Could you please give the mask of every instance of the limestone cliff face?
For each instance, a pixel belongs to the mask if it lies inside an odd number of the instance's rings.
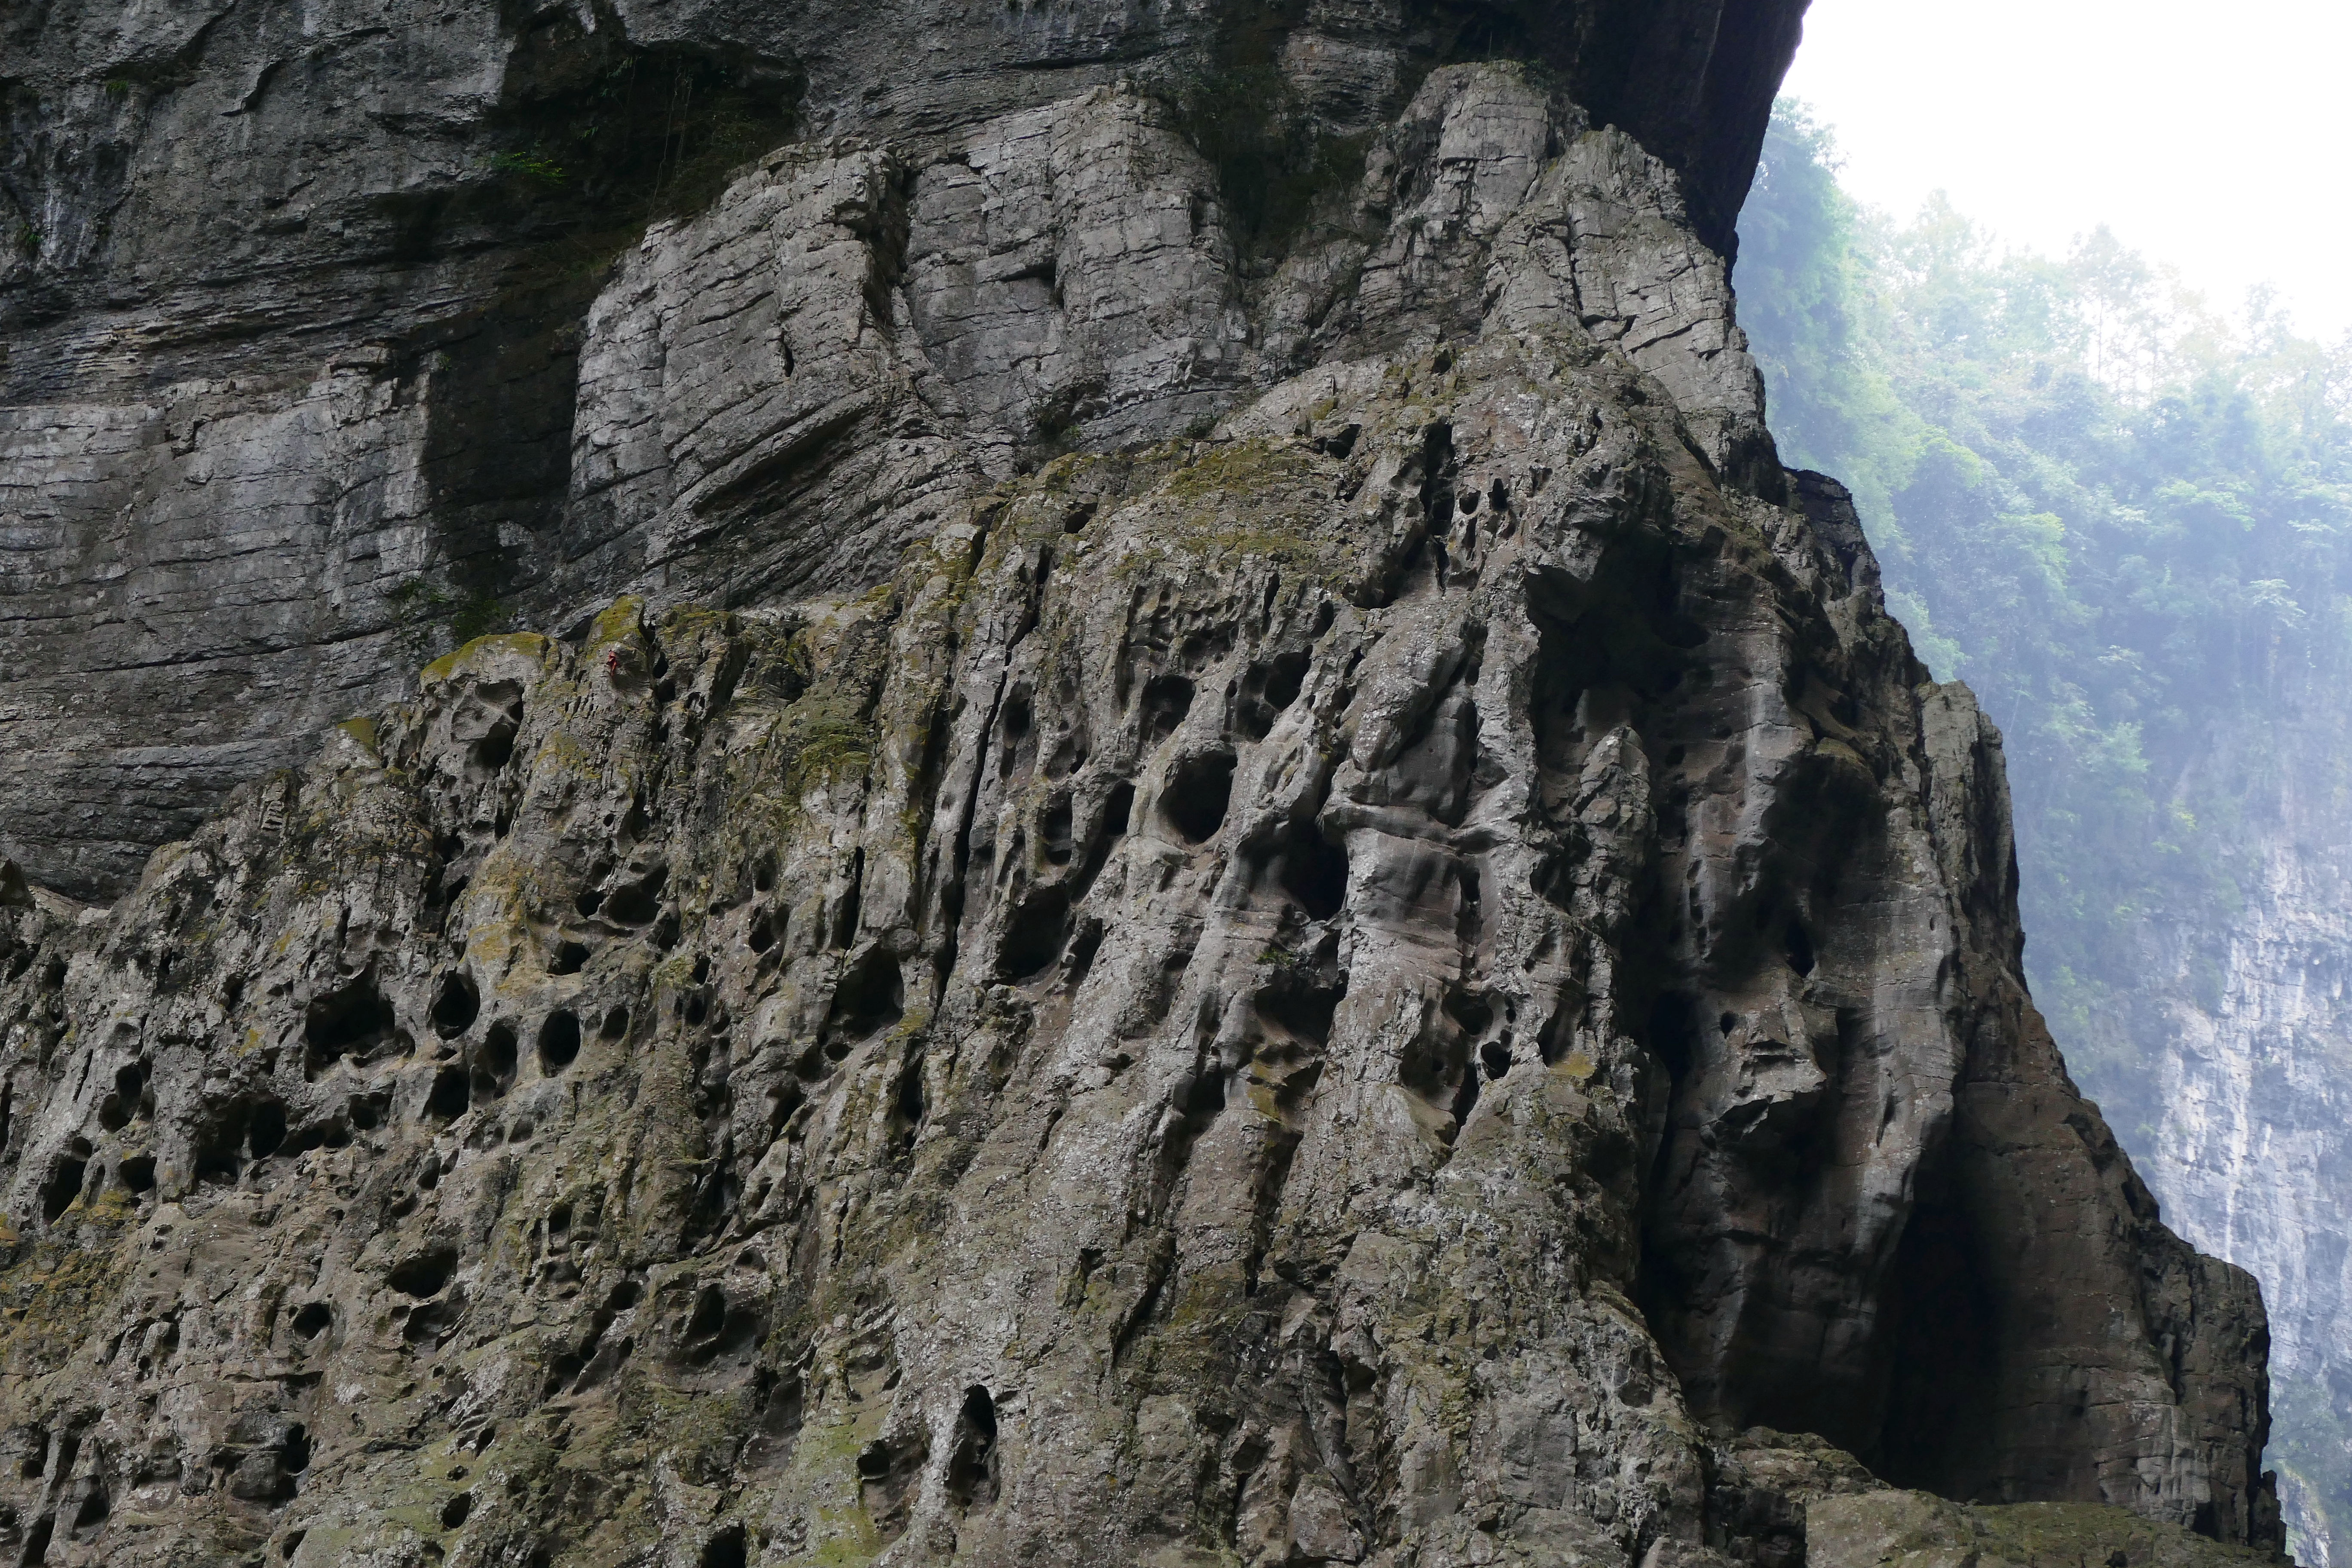
[[[2139,1081],[2099,1086],[2147,1154],[2147,1172],[2172,1222],[2199,1245],[2259,1273],[2271,1303],[2284,1442],[2273,1451],[2300,1561],[2341,1565],[2352,1545],[2352,1442],[2344,1414],[2352,1408],[2352,1194],[2347,1049],[2352,1024],[2345,978],[2352,955],[2352,860],[2344,850],[2342,660],[2324,648],[2307,666],[2270,670],[2263,707],[2210,739],[2189,784],[2240,802],[2245,851],[2232,868],[2244,898],[2235,906],[2158,910],[2142,926],[2136,952],[2140,982],[2126,1011],[2105,1023],[2112,1052],[2136,1046],[2148,1068]]]
[[[0,1528],[24,1561],[551,1563],[1797,1563],[1822,1508],[1824,1557],[2010,1538],[2035,1563],[2079,1545],[1927,1499],[2116,1505],[2174,1562],[2268,1537],[2263,1311],[2251,1279],[2172,1237],[2024,994],[2000,742],[1964,690],[1927,681],[1836,484],[1779,468],[1718,255],[1798,8],[1692,5],[1480,11],[861,7],[743,26],[694,8],[388,25],[229,12],[152,44],[121,94],[65,9],[20,24],[44,68],[12,85],[11,199],[50,215],[19,290],[6,470],[36,566],[15,579],[11,841],[34,874],[0,876],[0,1175],[7,1214]],[[462,159],[579,63],[725,58],[725,92],[793,79],[802,131],[710,196],[550,279]],[[324,712],[399,689],[394,572],[494,588],[545,629],[475,639],[298,766],[266,773]],[[286,270],[226,242],[239,197],[191,205],[212,138],[306,149],[330,79],[347,154],[284,186]],[[1282,223],[1228,150],[1234,123],[1302,137],[1315,177]],[[46,889],[102,890],[205,798],[206,768],[252,775],[105,909]],[[170,237],[227,271],[203,307],[136,263]],[[544,141],[499,168],[551,184]]]
[[[1699,238],[1726,246],[1795,35],[1801,0],[1624,0],[1432,6],[1422,0],[1073,0],[973,6],[932,0],[759,6],[662,0],[516,13],[494,5],[241,7],[227,0],[130,8],[73,0],[10,11],[0,142],[0,500],[11,521],[0,584],[0,852],[76,896],[112,896],[235,784],[307,754],[322,727],[405,690],[422,618],[534,625],[641,583],[728,602],[870,584],[946,514],[929,498],[1009,441],[1168,429],[1316,358],[1306,347],[1360,244],[1287,288],[1241,275],[1235,220],[1199,158],[1127,99],[1087,101],[1089,89],[1212,83],[1207,118],[1228,129],[1282,97],[1276,142],[1231,149],[1244,174],[1303,135],[1356,153],[1433,62],[1454,55],[1540,59],[1599,120],[1629,129],[1678,171]],[[683,513],[652,518],[597,504],[638,420],[609,407],[616,449],[572,462],[583,316],[604,263],[655,216],[693,212],[718,188],[712,174],[798,135],[874,139],[863,222],[884,224],[868,304],[880,334],[930,367],[921,407],[956,429],[961,452],[898,451],[890,380],[812,318],[821,362],[772,410],[749,389],[802,351],[778,337],[714,386],[683,362],[747,343],[614,342],[604,353],[676,351],[682,361],[638,385],[641,397],[747,405],[660,458]],[[778,522],[782,501],[823,523]]]

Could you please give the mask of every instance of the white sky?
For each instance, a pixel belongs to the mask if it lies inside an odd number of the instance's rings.
[[[2250,285],[2270,282],[2304,332],[2331,340],[2352,326],[2352,0],[1813,0],[1787,89],[1836,130],[1850,192],[1907,216],[1933,189],[1946,189],[1958,208],[2009,242],[2054,254],[2102,221],[2150,260],[2174,267],[2215,306],[2235,315]]]

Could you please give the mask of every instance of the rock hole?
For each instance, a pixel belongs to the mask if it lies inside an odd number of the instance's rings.
[[[746,1568],[747,1559],[746,1531],[741,1525],[736,1524],[724,1529],[706,1542],[699,1556],[699,1568]]]
[[[684,1337],[689,1342],[706,1340],[719,1334],[724,1327],[727,1310],[727,1300],[724,1291],[717,1285],[706,1285],[700,1289],[684,1331]]]
[[[1784,951],[1789,968],[1801,976],[1809,976],[1816,966],[1816,957],[1812,943],[1801,921],[1792,916],[1787,922],[1784,940]]]
[[[1477,1101],[1482,1083],[1481,1074],[1471,1065],[1465,1062],[1461,1072],[1460,1080],[1450,1109],[1456,1131],[1465,1125]]]
[[[130,1123],[131,1111],[119,1092],[110,1090],[99,1107],[99,1121],[102,1129],[109,1132],[119,1131]]]
[[[54,1166],[41,1191],[41,1207],[45,1223],[55,1224],[80,1194],[88,1167],[87,1161],[61,1157]]]
[[[764,952],[775,943],[775,934],[766,911],[755,911],[746,939],[746,944],[753,953]]]
[[[1101,872],[1118,839],[1128,832],[1130,823],[1135,792],[1132,783],[1121,779],[1107,795],[1081,871],[1072,883],[1081,896]]]
[[[396,1022],[392,1005],[376,988],[371,975],[363,974],[344,986],[313,1000],[306,1008],[304,1025],[306,1077],[314,1078],[346,1057],[363,1062],[393,1036]]]
[[[218,1110],[199,1131],[193,1152],[195,1179],[199,1182],[235,1183],[238,1178],[247,1147],[249,1108],[242,1102],[232,1102]]]
[[[1173,769],[1160,795],[1160,808],[1164,818],[1188,844],[1200,845],[1214,836],[1222,826],[1230,804],[1235,760],[1230,753],[1210,752],[1187,759]]]
[[[854,945],[859,924],[862,908],[862,884],[865,867],[865,852],[861,847],[853,853],[848,889],[835,910],[832,946],[845,950]]]
[[[1161,675],[1146,683],[1141,693],[1141,710],[1144,724],[1144,742],[1147,747],[1156,746],[1174,733],[1188,715],[1194,697],[1194,684],[1183,676]]]
[[[152,1190],[155,1184],[155,1161],[152,1156],[142,1155],[126,1158],[118,1164],[118,1173],[127,1190],[136,1194],[142,1194]]]
[[[55,1524],[54,1516],[43,1516],[37,1522],[27,1535],[20,1562],[28,1568],[47,1563],[48,1548],[52,1542]]]
[[[1040,847],[1045,860],[1052,865],[1065,865],[1071,859],[1074,848],[1072,832],[1073,816],[1071,800],[1064,795],[1050,803],[1040,822],[1039,832]]]
[[[993,1401],[986,1387],[976,1385],[968,1388],[958,1417],[946,1477],[950,1504],[960,1511],[988,1508],[995,1501],[998,1489],[997,1442],[997,1417]]]
[[[897,1447],[878,1440],[868,1443],[858,1454],[856,1462],[861,1500],[882,1542],[893,1542],[906,1530],[912,1494],[928,1457],[927,1447],[919,1444]]]
[[[429,1021],[436,1033],[443,1039],[456,1039],[472,1026],[479,1011],[478,990],[472,979],[462,972],[453,971],[443,978],[429,1012]]]
[[[103,1522],[110,1513],[110,1493],[103,1482],[93,1479],[75,1513],[71,1527],[76,1531],[87,1531]]]
[[[655,868],[635,881],[625,883],[613,889],[604,900],[603,914],[607,920],[625,925],[642,925],[655,921],[659,911],[659,900],[667,883],[667,866]]]
[[[768,1106],[767,1127],[770,1141],[781,1136],[793,1118],[806,1102],[806,1095],[798,1085],[788,1081],[768,1090]]]
[[[903,1014],[902,981],[898,963],[890,953],[877,945],[845,971],[836,985],[824,1028],[828,1056],[837,1045],[845,1055],[848,1042],[865,1039],[898,1022]]]
[[[457,1256],[453,1248],[436,1247],[413,1256],[394,1265],[386,1277],[386,1284],[392,1289],[413,1299],[422,1300],[438,1295],[447,1284],[455,1270]]]
[[[1465,1033],[1474,1037],[1484,1034],[1493,1024],[1495,1014],[1490,1001],[1480,994],[1451,987],[1444,996],[1444,1010]]]
[[[927,1109],[924,1078],[924,1058],[919,1051],[910,1057],[899,1073],[894,1091],[890,1119],[890,1137],[894,1149],[901,1151],[911,1147],[922,1123]]]
[[[561,1072],[577,1058],[581,1044],[581,1028],[576,1016],[569,1010],[559,1010],[551,1014],[540,1031],[537,1047],[541,1069],[548,1077]]]
[[[607,1011],[600,1026],[599,1035],[606,1040],[619,1040],[625,1035],[629,1022],[629,1012],[625,1006],[616,1005]]]
[[[493,725],[491,729],[474,742],[469,751],[469,757],[475,765],[486,773],[496,773],[504,769],[512,757],[518,727],[511,720],[504,720]]]
[[[247,1145],[253,1159],[261,1160],[275,1154],[285,1145],[288,1133],[286,1107],[273,1100],[263,1100],[253,1107],[247,1125]]]
[[[312,1445],[306,1427],[299,1423],[289,1426],[279,1447],[279,1467],[289,1475],[298,1475],[308,1469],[312,1455]]]
[[[486,1103],[502,1097],[510,1089],[515,1079],[519,1055],[519,1037],[513,1026],[502,1021],[491,1026],[474,1057],[471,1081],[472,1098],[475,1103]]]
[[[1236,708],[1236,727],[1252,741],[1265,741],[1278,716],[1297,699],[1310,663],[1307,652],[1288,649],[1265,663],[1253,665],[1244,678]]]
[[[432,1120],[446,1123],[463,1114],[469,1104],[468,1077],[462,1068],[454,1064],[441,1068],[436,1074],[425,1103],[425,1112]]]
[[[1067,891],[1059,886],[1034,890],[1023,900],[1008,920],[998,954],[997,972],[1000,979],[1012,984],[1025,983],[1045,973],[1058,961],[1068,938],[1070,911]]]
[[[552,975],[566,975],[579,973],[584,967],[589,956],[589,949],[580,941],[568,939],[557,942],[549,959],[548,971]]]
[[[332,1317],[331,1309],[324,1302],[314,1301],[304,1306],[293,1318],[290,1325],[292,1332],[299,1338],[306,1342],[315,1340],[331,1326]]]
[[[365,1095],[352,1096],[347,1103],[346,1113],[351,1125],[361,1131],[373,1131],[383,1125],[389,1117],[389,1090]]]
[[[473,1498],[470,1492],[457,1494],[446,1500],[440,1512],[440,1521],[445,1530],[454,1531],[462,1527],[469,1517],[473,1507]]]
[[[1697,1056],[1698,1037],[1703,1026],[1696,1013],[1696,1000],[1684,994],[1664,991],[1654,1001],[1644,1024],[1643,1039],[1649,1049],[1666,1068],[1671,1079],[1678,1083],[1688,1075]],[[1569,1029],[1561,1025],[1566,1014],[1564,1008],[1548,1027],[1542,1042],[1545,1065],[1555,1066],[1565,1048]]]
[[[1085,978],[1106,934],[1106,928],[1099,920],[1088,920],[1081,924],[1068,948],[1065,966],[1067,985],[1074,990]]]
[[[1287,975],[1261,989],[1253,1000],[1259,1018],[1296,1041],[1318,1047],[1328,1043],[1339,1005],[1347,993],[1344,974],[1338,984],[1318,986],[1303,976]]]
[[[1129,830],[1135,792],[1132,782],[1122,780],[1107,795],[1101,819],[1100,833],[1107,837],[1115,837],[1125,834]]]
[[[604,894],[601,889],[591,888],[583,890],[575,899],[575,908],[583,917],[593,917],[602,909],[604,900]]]
[[[279,1543],[279,1555],[289,1563],[295,1557],[307,1535],[307,1530],[297,1529],[288,1531]]]
[[[1487,1077],[1491,1079],[1499,1079],[1509,1070],[1511,1058],[1508,1047],[1498,1042],[1488,1042],[1481,1047],[1481,1060]]]
[[[1457,469],[1451,425],[1441,420],[1425,427],[1423,447],[1421,500],[1431,533],[1441,534],[1451,525],[1455,501],[1453,480]]]
[[[1729,1011],[1724,1011],[1718,1015],[1717,1023],[1718,1033],[1727,1037],[1733,1033],[1738,1024],[1737,1015]]]
[[[1287,830],[1281,851],[1278,881],[1283,889],[1312,921],[1328,921],[1343,910],[1349,884],[1349,862],[1345,846],[1328,839],[1316,825],[1293,823]]]

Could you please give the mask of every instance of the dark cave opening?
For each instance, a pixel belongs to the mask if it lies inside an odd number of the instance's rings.
[[[306,1075],[314,1078],[345,1057],[362,1062],[394,1033],[396,1021],[392,1005],[377,989],[371,975],[362,974],[343,986],[311,1001],[306,1009],[304,1022]]]
[[[997,1421],[994,1401],[986,1387],[976,1385],[969,1388],[958,1417],[949,1459],[947,1483],[950,1505],[960,1511],[989,1507],[996,1500],[998,1485],[996,1456]]]
[[[1067,942],[1070,927],[1069,896],[1064,888],[1057,886],[1036,889],[1022,900],[1008,918],[998,952],[997,972],[999,979],[1013,984],[1025,983],[1042,975],[1058,962]]]
[[[875,946],[845,971],[837,984],[823,1032],[826,1055],[835,1059],[845,1054],[851,1043],[866,1038],[896,1024],[904,1014],[903,982],[897,959],[886,950]]]
[[[453,1039],[463,1034],[472,1024],[479,1011],[478,989],[469,976],[461,972],[453,971],[445,976],[430,1011],[430,1020],[436,1034],[444,1039]]]
[[[1236,759],[1228,752],[1213,752],[1189,758],[1171,770],[1161,793],[1160,805],[1162,816],[1187,844],[1199,845],[1212,837],[1221,829],[1229,806]]]
[[[1898,1248],[1887,1297],[1890,1322],[1884,1335],[1887,1367],[1885,1412],[1874,1446],[1855,1446],[1867,1463],[1892,1484],[1957,1498],[1975,1491],[1979,1471],[1992,1452],[2000,1369],[1999,1310],[1975,1230],[1963,1211],[1949,1203],[1923,1202],[1914,1210]]]

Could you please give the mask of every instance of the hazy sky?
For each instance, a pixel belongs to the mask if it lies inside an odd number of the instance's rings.
[[[2102,221],[2152,260],[2166,262],[2233,314],[2250,284],[2272,282],[2305,332],[2332,338],[2352,326],[2352,0],[1813,0],[1787,90],[1809,102],[1839,133],[1848,188],[1866,201],[1908,215],[1930,190],[1945,188],[1960,209],[2008,239],[2054,253]]]

